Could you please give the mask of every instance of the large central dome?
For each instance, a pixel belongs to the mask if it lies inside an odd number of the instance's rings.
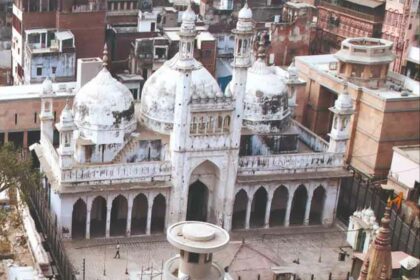
[[[143,122],[151,129],[161,133],[168,134],[171,132],[173,125],[176,88],[179,81],[179,73],[176,67],[179,57],[177,53],[172,59],[166,62],[152,75],[147,80],[143,88],[141,102],[141,114]],[[198,96],[202,98],[213,98],[222,94],[220,89],[216,81],[213,77],[202,64],[194,59],[194,67],[192,73],[191,91],[190,89],[191,96]]]

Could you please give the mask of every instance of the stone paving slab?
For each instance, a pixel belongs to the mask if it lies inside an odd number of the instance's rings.
[[[351,267],[351,256],[347,258],[345,262],[338,261],[339,247],[347,245],[345,241],[345,234],[336,226],[328,228],[317,226],[310,227],[295,227],[260,230],[237,231],[232,234],[229,246],[215,255],[214,259],[223,267],[229,266],[229,272],[234,279],[249,280],[257,280],[260,274],[260,280],[273,280],[271,268],[277,266],[286,266],[295,268],[302,279],[310,279],[313,273],[316,279],[323,279],[327,280],[331,271],[334,280],[345,279]],[[68,241],[64,243],[70,258],[77,270],[81,272],[83,257],[86,261],[86,279],[101,279],[124,280],[129,278],[126,272],[140,271],[147,268],[159,271],[164,261],[175,255],[177,251],[166,240],[165,235],[153,235],[155,236],[140,237],[84,240],[80,241]],[[118,241],[121,247],[121,259],[114,259],[115,248]],[[292,263],[299,258],[299,264]],[[159,274],[154,279],[161,279]],[[346,252],[352,252],[345,247]]]

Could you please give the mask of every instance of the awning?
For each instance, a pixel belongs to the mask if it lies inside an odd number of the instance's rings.
[[[380,6],[381,5],[385,4],[385,2],[370,0],[345,0],[348,2],[356,4],[361,6],[365,6],[371,8],[376,8]]]
[[[73,39],[74,37],[72,32],[70,31],[59,31],[61,32],[56,32],[55,35],[56,39],[57,39],[61,41],[69,39]]]
[[[408,61],[412,62],[416,64],[420,64],[420,49],[419,47],[415,47],[411,46],[409,49],[407,57],[407,61]]]

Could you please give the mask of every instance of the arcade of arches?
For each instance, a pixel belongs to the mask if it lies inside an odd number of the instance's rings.
[[[305,185],[300,185],[292,192],[287,187],[280,185],[271,191],[267,191],[265,187],[261,186],[249,195],[244,189],[240,189],[236,194],[234,204],[232,229],[237,229],[246,228],[244,229],[263,227],[265,228],[279,226],[319,224],[323,223],[324,212],[326,197],[326,189],[321,185],[317,186],[313,191],[309,191]]]
[[[117,236],[126,236],[147,234],[164,232],[165,227],[166,207],[166,198],[164,194],[148,195],[143,193],[139,193],[134,196],[127,196],[120,194],[116,196],[106,198],[100,195],[95,197],[91,200],[88,199],[88,205],[81,197],[73,204],[72,217],[71,238],[75,239]]]

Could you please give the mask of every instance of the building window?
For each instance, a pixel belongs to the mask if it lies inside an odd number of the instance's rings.
[[[188,262],[191,263],[199,263],[199,254],[195,253],[189,253],[188,258]]]
[[[17,125],[18,119],[18,115],[16,112],[14,118],[15,125]]]
[[[56,111],[53,112],[54,118],[54,122],[56,122]]]
[[[43,75],[42,74],[42,67],[37,67],[36,71],[36,75],[39,76]]]
[[[135,101],[136,100],[138,99],[138,89],[130,89],[131,92]]]
[[[56,72],[56,68],[54,65],[51,70],[51,71],[54,76]]]
[[[35,112],[34,115],[34,123],[37,123],[37,112]]]

